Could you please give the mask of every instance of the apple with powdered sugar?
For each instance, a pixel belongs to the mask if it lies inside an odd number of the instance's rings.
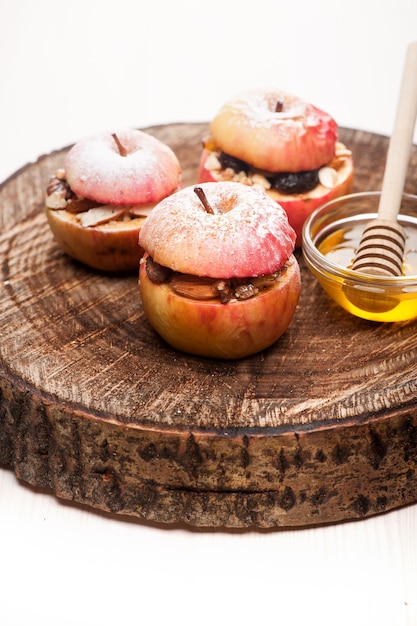
[[[160,202],[146,221],[140,233],[140,245],[146,252],[140,263],[139,285],[144,313],[155,330],[173,347],[185,352],[202,356],[226,359],[237,359],[260,351],[275,343],[288,327],[294,315],[300,294],[300,270],[294,255],[295,232],[289,224],[285,211],[262,190],[237,183],[221,182],[204,184],[186,188]]]
[[[297,235],[296,246],[301,244],[303,223],[313,210],[333,198],[349,193],[352,189],[353,175],[353,161],[351,153],[337,138],[337,124],[330,115],[298,97],[280,90],[251,90],[223,105],[210,124],[210,136],[205,140],[199,168],[199,182],[230,180],[264,188],[269,195],[284,208]]]
[[[48,184],[46,198],[46,213],[49,224],[57,242],[68,255],[96,269],[112,272],[137,270],[143,252],[138,243],[140,229],[155,204],[181,187],[181,171],[179,162],[173,151],[165,144],[145,132],[131,129],[122,129],[114,133],[106,132],[83,139],[74,145],[67,154],[63,168],[57,171]]]

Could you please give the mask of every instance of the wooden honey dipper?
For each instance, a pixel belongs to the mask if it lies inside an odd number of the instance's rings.
[[[417,113],[417,40],[408,46],[393,131],[389,144],[378,210],[378,217],[370,222],[364,230],[353,262],[352,269],[362,273],[385,276],[401,276],[405,245],[405,236],[402,226],[396,221],[399,214],[412,143]]]

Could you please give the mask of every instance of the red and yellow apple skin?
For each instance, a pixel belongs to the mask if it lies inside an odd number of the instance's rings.
[[[303,225],[307,217],[318,207],[330,200],[351,192],[353,180],[353,161],[350,152],[338,142],[338,127],[334,119],[326,112],[299,97],[279,89],[257,89],[245,91],[227,102],[220,108],[210,123],[210,136],[205,143],[199,167],[199,182],[234,180],[250,185],[261,184],[270,196],[283,207],[297,236],[296,247],[301,247]],[[324,178],[319,171],[319,182],[314,189],[307,192],[286,194],[270,186],[267,177],[271,178],[278,173],[298,173],[319,170],[325,167],[331,167],[335,172],[327,172],[326,185],[322,184]],[[207,159],[213,154],[217,157],[210,161],[219,163],[217,156],[222,152],[245,163],[250,168],[250,175],[231,177],[232,170],[212,169],[206,166]]]
[[[142,131],[134,129],[119,129],[116,133],[105,132],[96,134],[81,140],[70,149],[66,156],[63,168],[55,179],[59,189],[51,192],[53,198],[47,193],[45,210],[49,225],[57,243],[69,256],[97,270],[117,273],[137,270],[143,250],[138,243],[141,228],[153,206],[167,196],[182,188],[180,163],[174,152],[164,143]],[[80,218],[81,213],[72,208],[74,201],[93,201],[84,211],[94,211],[100,208],[108,211],[111,216],[85,225]],[[69,197],[66,196],[65,186],[68,186]]]
[[[139,243],[155,262],[176,272],[203,277],[222,278],[257,277],[278,271],[293,253],[296,234],[289,224],[285,211],[261,189],[229,181],[211,182],[185,188],[166,198],[156,205],[141,229]],[[213,210],[212,214],[206,211],[195,191],[196,187],[202,191]]]
[[[293,255],[295,234],[283,209],[261,189],[233,182],[209,182],[193,187],[188,187],[165,199],[156,206],[142,228],[139,241],[146,253],[140,263],[139,286],[144,313],[153,328],[173,347],[184,352],[206,357],[226,359],[236,359],[251,355],[272,345],[287,329],[294,315],[299,298],[301,283],[298,263]],[[226,298],[216,297],[220,293],[215,289],[202,298],[198,285],[207,281],[230,286]],[[264,283],[248,297],[239,295],[233,285],[255,286],[257,277]],[[179,292],[175,287],[175,281],[186,282],[189,276],[195,281],[193,289]],[[160,279],[153,274],[155,264],[164,270]]]
[[[224,104],[211,121],[210,130],[216,144],[221,150],[250,164],[257,168],[275,172],[297,172],[319,168],[333,158],[335,151],[335,143],[337,139],[337,124],[329,114],[298,97],[282,90],[251,89],[244,92]]]
[[[206,357],[234,360],[254,354],[269,347],[277,341],[290,325],[298,303],[300,291],[300,271],[294,255],[289,258],[280,278],[275,285],[253,298],[242,301],[235,300],[222,305],[218,300],[200,301],[181,296],[173,292],[168,283],[156,284],[148,278],[145,264],[146,254],[140,266],[139,285],[143,308],[145,315],[159,335],[169,344],[176,349],[191,354]]]
[[[319,184],[312,190],[306,193],[294,194],[284,194],[275,189],[265,189],[266,193],[280,205],[285,210],[290,224],[296,233],[296,247],[300,247],[302,243],[302,231],[304,223],[307,218],[316,208],[333,199],[348,194],[352,191],[354,172],[353,160],[351,156],[347,155],[343,159],[337,171],[337,177],[336,184],[331,188]],[[211,151],[204,148],[200,160],[198,172],[198,178],[199,182],[218,182],[221,178],[221,172],[213,171],[206,168],[207,159],[210,157]]]
[[[96,134],[81,140],[74,145],[67,154],[65,161],[66,178],[72,190],[78,197],[91,199],[103,204],[144,204],[157,202],[178,189],[181,170],[179,162],[172,150],[161,141],[142,131],[134,129],[121,129],[113,133],[105,132]],[[122,149],[123,155],[115,140],[116,136]]]
[[[109,273],[123,273],[137,270],[144,250],[138,245],[138,241],[141,227],[146,218],[139,217],[128,221],[111,222],[94,227],[84,228],[79,224],[75,215],[65,211],[52,210],[47,208],[46,213],[47,219],[55,240],[66,254],[92,268]]]

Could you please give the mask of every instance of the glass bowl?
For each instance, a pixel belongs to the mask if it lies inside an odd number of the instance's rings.
[[[403,194],[400,213],[398,220],[406,232],[406,244],[402,276],[389,278],[353,271],[350,267],[363,231],[369,221],[377,218],[380,191],[373,191],[350,194],[331,201],[314,211],[304,223],[302,249],[307,266],[330,297],[338,304],[350,313],[364,319],[383,322],[394,322],[410,320],[417,317],[417,195]]]

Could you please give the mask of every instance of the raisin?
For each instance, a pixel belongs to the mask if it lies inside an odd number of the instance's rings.
[[[301,193],[305,193],[315,188],[319,182],[318,169],[314,169],[316,170],[304,171],[296,173],[288,172],[276,173],[269,181],[272,187],[283,193],[290,194]]]
[[[146,265],[145,265],[147,277],[155,284],[161,284],[167,281],[172,273],[171,269],[161,265],[153,260],[151,256],[146,257]]]
[[[237,173],[241,172],[243,171],[246,175],[249,171],[249,165],[244,161],[235,157],[224,152],[221,152],[219,158],[220,163],[223,169],[229,168],[233,169]]]

